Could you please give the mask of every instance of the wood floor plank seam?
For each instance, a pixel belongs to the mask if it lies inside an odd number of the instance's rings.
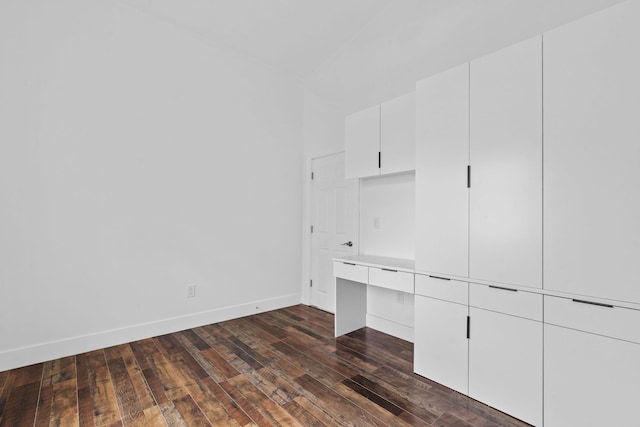
[[[42,386],[44,382],[44,376],[45,372],[43,368],[38,395],[37,402],[40,402],[40,399],[42,390]],[[33,423],[33,427],[37,426],[36,425],[38,415],[39,405],[35,408],[34,420]]]
[[[77,356],[75,355],[73,356],[74,364],[74,369],[76,396],[77,396],[76,401],[76,412],[78,421],[78,425],[80,425],[80,407],[79,390],[78,373],[77,360]]]

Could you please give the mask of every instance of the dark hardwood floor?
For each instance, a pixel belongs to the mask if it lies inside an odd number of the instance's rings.
[[[525,424],[442,386],[412,373],[413,344],[365,327],[338,339],[333,338],[333,315],[302,305],[291,307],[64,358],[10,371],[0,372],[0,426],[228,426],[296,426],[481,426],[521,426]]]

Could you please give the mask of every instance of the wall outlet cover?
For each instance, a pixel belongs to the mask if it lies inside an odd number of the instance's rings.
[[[195,297],[196,289],[196,285],[188,285],[187,288],[187,298],[191,298]]]

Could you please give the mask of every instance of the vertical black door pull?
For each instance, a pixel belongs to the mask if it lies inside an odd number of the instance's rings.
[[[470,339],[470,316],[467,316],[467,339]]]

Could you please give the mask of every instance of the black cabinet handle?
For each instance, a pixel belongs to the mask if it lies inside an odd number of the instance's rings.
[[[445,280],[449,281],[450,280],[452,279],[448,278],[442,277],[430,275],[428,277],[436,279]]]
[[[391,272],[398,272],[398,270],[383,268],[381,268],[381,270]]]
[[[518,292],[518,290],[516,289],[507,288],[498,286],[490,285],[489,284],[489,288],[491,288],[501,290],[514,292]]]
[[[470,316],[467,316],[467,331],[466,338],[469,339],[470,339]]]
[[[356,266],[356,265],[355,263],[343,262],[343,264],[347,265]]]
[[[603,307],[608,308],[614,308],[614,306],[612,305],[595,302],[582,300],[578,299],[572,299],[572,301],[578,303],[591,305]]]

